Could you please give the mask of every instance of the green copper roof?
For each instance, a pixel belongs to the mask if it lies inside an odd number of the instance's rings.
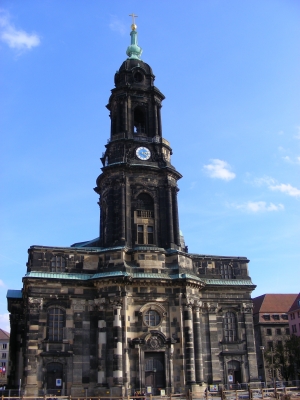
[[[236,279],[232,280],[228,279],[212,279],[202,278],[202,279],[206,284],[221,285],[227,285],[225,286],[232,285],[254,285],[251,280],[240,280]]]
[[[132,24],[132,30],[130,34],[131,38],[131,44],[132,45],[128,46],[126,53],[127,54],[129,59],[134,59],[141,60],[140,55],[141,57],[142,51],[143,51],[141,47],[138,46],[138,42],[137,38],[138,34],[136,30],[136,25],[134,24]]]

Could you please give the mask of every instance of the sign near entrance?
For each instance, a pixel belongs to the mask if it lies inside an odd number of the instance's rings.
[[[228,375],[228,381],[231,383],[233,383],[233,375],[229,374],[231,375]]]
[[[152,392],[152,387],[151,386],[147,386],[146,390],[147,392],[147,394],[151,394]]]
[[[62,379],[56,379],[56,384],[57,388],[58,386],[62,386]]]
[[[209,387],[210,392],[218,392],[218,385],[210,385],[210,389]]]

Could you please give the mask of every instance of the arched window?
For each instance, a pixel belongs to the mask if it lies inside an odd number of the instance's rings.
[[[66,261],[64,257],[60,256],[53,256],[51,260],[51,272],[63,272],[65,271]]]
[[[134,110],[134,133],[137,134],[145,134],[146,132],[146,126],[145,115],[144,110],[140,107],[136,107]]]
[[[48,331],[48,340],[51,341],[58,342],[63,340],[63,329],[65,325],[65,313],[62,309],[57,307],[53,307],[48,310],[48,325],[47,323]]]
[[[236,317],[235,313],[229,311],[225,313],[223,321],[224,337],[224,341],[227,342],[233,342],[237,340],[236,323]]]

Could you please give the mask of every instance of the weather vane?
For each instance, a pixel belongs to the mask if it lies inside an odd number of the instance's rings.
[[[137,26],[135,23],[135,18],[138,17],[138,16],[133,13],[128,15],[132,17],[132,23],[131,27],[133,31],[134,30],[138,27]]]

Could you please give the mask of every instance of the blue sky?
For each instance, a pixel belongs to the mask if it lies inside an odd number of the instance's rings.
[[[100,171],[100,159],[110,132],[107,104],[115,72],[126,58],[126,49],[130,41],[130,13],[137,14],[139,44],[143,49],[142,59],[151,65],[156,76],[155,84],[166,96],[162,110],[163,136],[170,141],[173,149],[172,163],[183,176],[179,183],[179,201],[180,225],[191,253],[249,257],[249,273],[257,287],[252,296],[268,293],[299,293],[300,229],[299,205],[300,197],[300,74],[300,2],[296,0],[238,0],[176,1],[172,0],[145,2],[123,1],[35,0],[2,0],[0,17],[1,85],[1,172],[0,327],[7,329],[6,289],[20,289],[26,269],[27,249],[32,245],[64,246],[98,237],[99,209],[93,188]]]

